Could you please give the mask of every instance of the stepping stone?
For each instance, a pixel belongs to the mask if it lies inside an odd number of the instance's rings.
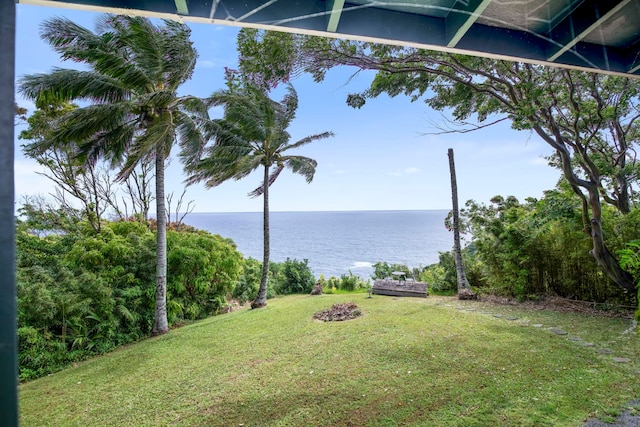
[[[581,338],[572,336],[568,338],[569,341],[578,342],[582,341],[582,339]]]
[[[613,361],[617,363],[627,363],[631,361],[631,359],[622,357],[613,357]]]
[[[561,329],[554,327],[550,328],[549,327],[549,332],[550,331],[555,334],[560,335],[567,335],[569,334],[565,331]]]
[[[580,344],[585,347],[593,347],[595,346],[594,343],[588,342],[581,342]]]
[[[530,325],[536,328],[540,328],[544,325],[540,324],[532,324],[534,325]]]
[[[513,321],[518,319],[518,317],[516,316],[508,316],[507,315],[506,320]]]
[[[603,348],[604,349],[600,349],[599,348],[598,353],[603,354],[613,354],[613,351],[609,349]]]
[[[496,318],[501,318],[504,316],[501,314],[494,314],[493,316]]]

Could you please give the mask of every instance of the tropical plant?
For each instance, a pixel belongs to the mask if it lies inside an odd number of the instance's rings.
[[[638,294],[638,309],[635,313],[635,320],[640,322],[640,238],[639,240],[635,240],[628,243],[625,248],[619,251],[620,260],[622,267],[633,273],[639,285]]]
[[[212,120],[207,128],[207,135],[214,143],[206,147],[192,146],[192,150],[183,152],[189,184],[204,181],[207,188],[215,187],[231,179],[238,180],[246,177],[258,169],[262,168],[263,178],[261,185],[248,194],[252,197],[263,196],[263,257],[261,281],[257,297],[252,304],[252,309],[266,306],[269,271],[270,244],[269,219],[269,189],[285,168],[303,176],[309,184],[313,179],[317,162],[310,158],[298,155],[290,155],[288,152],[317,140],[332,136],[331,131],[305,137],[295,142],[290,142],[291,136],[287,130],[294,118],[298,103],[298,98],[293,86],[288,85],[287,93],[280,102],[272,100],[265,91],[258,87],[240,79],[229,71],[227,77],[228,88],[214,93],[211,98],[211,105],[224,106],[224,118]]]
[[[315,284],[315,279],[306,259],[301,261],[288,258],[279,266],[278,273],[274,278],[274,289],[278,295],[285,295],[299,293],[306,294],[310,292]]]
[[[154,315],[154,236],[147,226],[137,221],[104,222],[102,232],[96,233],[87,221],[78,221],[75,216],[63,220],[64,211],[45,212],[40,214],[32,207],[20,210],[23,220],[17,221],[16,248],[20,378],[29,379],[58,370],[72,362],[108,351],[118,346],[147,337],[152,331]],[[226,296],[232,292],[241,271],[242,257],[231,240],[199,230],[187,229],[180,232],[169,230],[168,235],[168,308],[170,325],[215,315],[226,303]],[[35,235],[31,230],[41,230]]]
[[[78,100],[89,104],[66,113],[56,121],[51,135],[34,148],[44,151],[52,147],[71,147],[77,157],[91,165],[101,158],[105,158],[119,168],[118,179],[125,180],[141,162],[151,161],[155,162],[156,210],[157,222],[155,312],[153,334],[162,334],[168,331],[166,300],[166,221],[164,183],[165,162],[174,144],[200,144],[202,137],[199,126],[200,122],[208,118],[207,106],[202,100],[193,96],[178,96],[177,89],[192,76],[197,54],[190,40],[190,29],[184,24],[167,20],[157,27],[148,18],[106,15],[100,18],[95,33],[64,18],[55,18],[43,23],[41,35],[65,60],[71,60],[85,64],[89,70],[55,69],[50,74],[35,74],[22,77],[19,83],[20,92],[39,106]]]

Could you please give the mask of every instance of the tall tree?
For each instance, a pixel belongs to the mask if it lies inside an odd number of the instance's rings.
[[[448,151],[452,197],[452,212],[454,239],[454,250],[456,270],[458,294],[460,298],[465,298],[471,293],[470,286],[465,274],[462,261],[461,244],[460,239],[459,210],[457,184],[453,149],[449,148]]]
[[[156,27],[148,18],[106,15],[99,18],[96,33],[63,18],[57,18],[44,22],[41,28],[41,37],[57,51],[63,60],[70,60],[85,64],[88,70],[55,69],[50,73],[23,76],[18,83],[21,94],[41,104],[80,101],[88,105],[71,111],[56,122],[51,136],[40,144],[40,150],[46,150],[51,147],[73,147],[76,156],[91,164],[103,157],[119,168],[118,179],[125,180],[141,162],[150,161],[155,165],[157,232],[156,296],[153,334],[162,334],[168,331],[166,304],[166,220],[164,186],[164,167],[174,144],[202,144],[200,123],[208,118],[206,102],[193,96],[177,96],[178,87],[192,76],[198,54],[190,41],[190,30],[186,25],[168,20]]]
[[[232,76],[228,76],[229,88],[214,93],[211,98],[212,104],[224,107],[224,118],[213,120],[208,128],[208,137],[215,142],[201,150],[195,146],[191,152],[185,152],[189,184],[204,181],[208,188],[217,186],[228,180],[238,180],[261,168],[263,177],[262,184],[250,193],[250,197],[263,196],[263,260],[261,281],[257,297],[251,304],[252,308],[266,307],[270,252],[269,201],[269,189],[285,168],[303,176],[309,184],[312,180],[318,163],[310,158],[298,155],[289,155],[290,151],[317,140],[332,136],[331,131],[305,137],[295,142],[290,142],[291,136],[287,130],[294,118],[298,103],[298,97],[293,87],[289,84],[287,93],[280,102],[270,99],[266,92],[250,83],[239,83]]]
[[[634,291],[635,285],[630,274],[623,270],[605,243],[602,224],[602,203],[612,204],[622,214],[628,213],[637,201],[638,194],[634,188],[640,177],[640,165],[635,157],[638,141],[640,111],[638,104],[640,81],[617,76],[610,76],[493,59],[443,53],[411,48],[286,34],[268,37],[255,30],[243,30],[238,37],[242,71],[251,74],[269,73],[268,85],[274,85],[301,71],[311,72],[317,81],[322,80],[328,69],[337,65],[347,65],[363,69],[378,71],[370,87],[363,92],[349,95],[346,103],[358,108],[362,107],[367,99],[385,93],[391,96],[404,94],[414,101],[422,99],[435,110],[450,110],[454,120],[465,123],[474,114],[482,126],[508,119],[514,129],[533,131],[555,150],[554,165],[558,167],[583,205],[586,232],[591,238],[593,246],[590,252],[604,273],[613,281],[628,291]],[[280,57],[275,63],[261,49],[291,52],[286,60]]]

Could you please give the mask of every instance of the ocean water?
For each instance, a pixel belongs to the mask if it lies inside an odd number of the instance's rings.
[[[283,261],[287,258],[302,260],[307,259],[316,277],[323,273],[326,277],[351,273],[367,279],[373,274],[373,264],[379,261],[405,264],[411,267],[425,266],[437,262],[439,252],[452,250],[453,244],[453,233],[446,230],[444,220],[449,211],[443,210],[422,211],[356,211],[334,212],[272,212],[270,217],[271,261]],[[262,212],[246,213],[192,213],[186,216],[185,223],[234,240],[240,252],[247,256],[262,260]]]

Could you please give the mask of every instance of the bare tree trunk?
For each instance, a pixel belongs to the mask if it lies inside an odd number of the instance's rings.
[[[270,251],[270,238],[269,215],[269,167],[265,165],[263,185],[263,260],[261,281],[257,297],[250,306],[254,309],[264,307],[267,305],[267,293]]]
[[[156,181],[157,237],[157,252],[155,306],[154,327],[153,325],[152,335],[160,335],[169,332],[167,316],[166,288],[167,280],[166,276],[167,270],[166,241],[166,223],[167,219],[165,206],[164,183],[164,153],[162,148],[157,148],[156,153],[155,175]]]
[[[449,162],[451,181],[452,197],[453,219],[454,243],[454,248],[458,293],[460,294],[462,290],[470,290],[470,286],[464,272],[462,261],[459,226],[459,214],[458,199],[457,184],[454,160],[454,154],[453,149],[449,148],[448,151]]]

